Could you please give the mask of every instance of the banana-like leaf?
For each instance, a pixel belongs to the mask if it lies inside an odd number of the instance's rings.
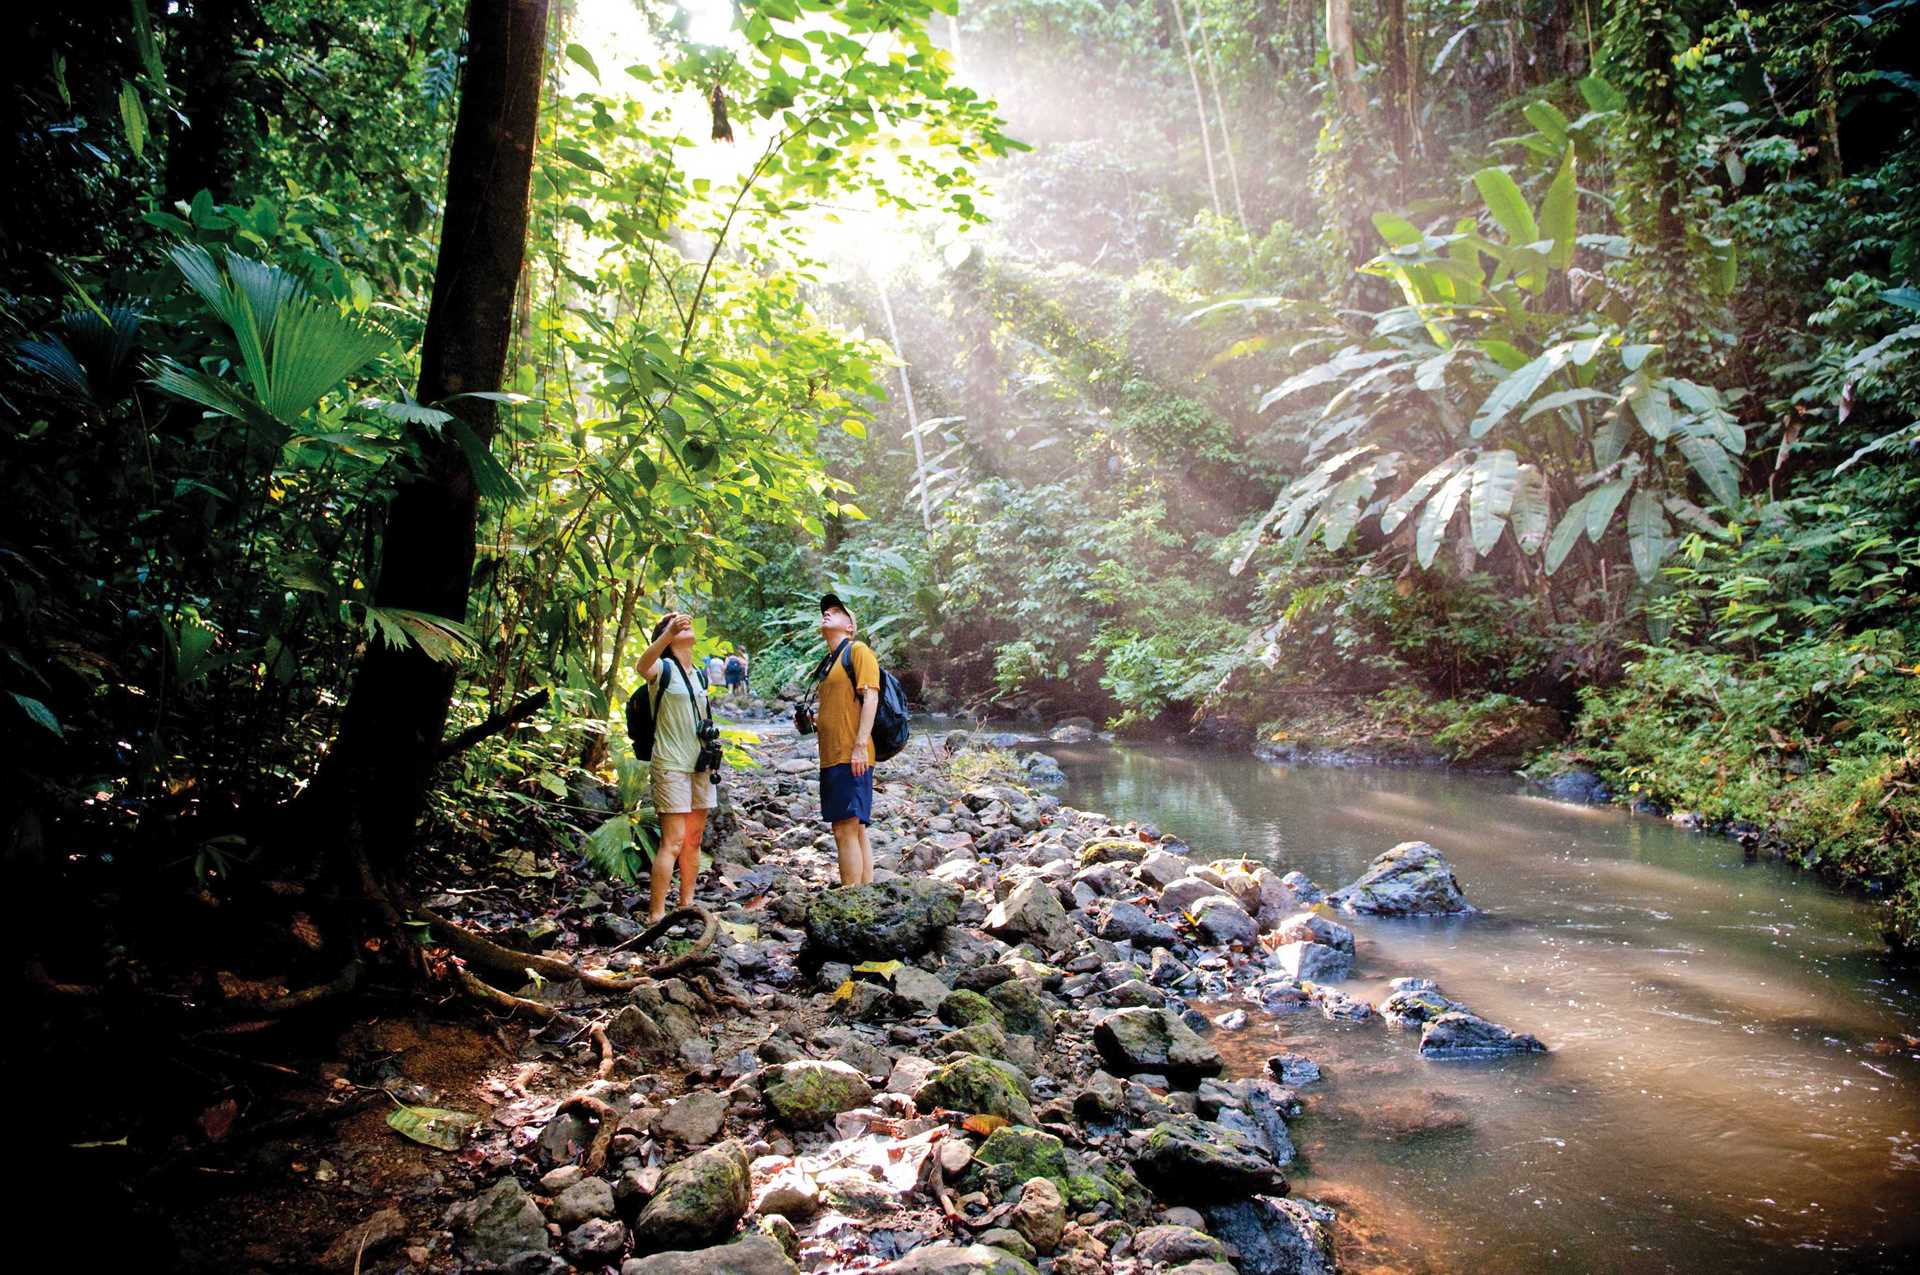
[[[1564,114],[1549,101],[1541,100],[1527,104],[1522,111],[1523,117],[1545,136],[1556,147],[1564,147],[1569,139],[1570,122]]]
[[[1671,528],[1657,498],[1644,487],[1635,493],[1628,512],[1627,525],[1630,555],[1636,572],[1642,582],[1651,582],[1672,544]]]
[[[1737,503],[1739,495],[1738,473],[1722,445],[1713,438],[1683,434],[1677,440],[1678,447],[1718,503],[1731,506]]]
[[[1519,420],[1523,423],[1546,412],[1560,409],[1585,401],[1613,401],[1615,396],[1607,392],[1591,388],[1576,388],[1554,392],[1530,404]]]
[[[465,1142],[472,1129],[480,1123],[481,1117],[476,1114],[437,1108],[401,1106],[389,1114],[387,1123],[395,1130],[413,1141],[438,1149],[450,1151],[458,1150]]]
[[[1492,550],[1503,531],[1516,494],[1519,469],[1517,457],[1512,451],[1503,449],[1483,454],[1473,466],[1469,515],[1470,530],[1476,552],[1484,556]]]
[[[1573,148],[1568,148],[1559,170],[1543,199],[1540,212],[1540,230],[1543,237],[1552,240],[1553,246],[1548,256],[1548,265],[1555,270],[1566,270],[1572,261],[1577,230],[1577,192],[1575,176],[1575,158]],[[1548,106],[1544,102],[1534,106]]]
[[[1585,498],[1586,512],[1586,531],[1589,539],[1597,543],[1602,539],[1611,520],[1620,503],[1634,483],[1634,474],[1627,474],[1596,489]]]
[[[1387,506],[1381,515],[1380,527],[1383,534],[1392,534],[1401,523],[1426,500],[1428,496],[1460,466],[1466,455],[1466,451],[1458,451],[1431,468],[1404,493]]]
[[[1663,442],[1670,437],[1680,418],[1673,406],[1665,379],[1651,382],[1642,381],[1630,388],[1626,402],[1641,429],[1656,442]]]
[[[1464,468],[1447,480],[1425,507],[1416,528],[1416,556],[1423,570],[1430,567],[1437,553],[1439,545],[1461,499],[1468,489],[1472,471]]]
[[[1511,176],[1500,168],[1488,167],[1475,172],[1472,179],[1493,218],[1506,234],[1511,245],[1531,244],[1541,238],[1537,223],[1523,195]]]
[[[1550,511],[1550,492],[1543,473],[1531,463],[1519,466],[1509,519],[1521,551],[1530,556],[1539,550],[1546,537]]]
[[[1321,533],[1328,549],[1337,550],[1343,547],[1359,519],[1363,505],[1372,495],[1376,482],[1370,469],[1344,479],[1328,496],[1322,510]]]
[[[1570,362],[1583,342],[1564,342],[1550,348],[1503,379],[1483,402],[1470,426],[1471,437],[1479,439],[1519,406],[1529,400],[1547,378]]]
[[[1547,544],[1544,560],[1544,566],[1549,575],[1557,571],[1576,544],[1586,528],[1587,506],[1591,498],[1590,494],[1576,501],[1566,509]]]

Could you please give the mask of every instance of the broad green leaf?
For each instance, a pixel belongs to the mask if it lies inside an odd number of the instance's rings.
[[[145,144],[148,137],[148,121],[137,89],[131,82],[123,81],[118,102],[126,139],[137,160],[143,157]]]
[[[1472,486],[1469,504],[1469,523],[1475,551],[1484,556],[1490,552],[1498,541],[1513,503],[1518,483],[1519,464],[1516,455],[1511,450],[1498,450],[1481,455],[1472,470]]]
[[[1568,363],[1581,343],[1565,342],[1551,348],[1502,380],[1483,402],[1470,427],[1471,437],[1479,439],[1516,408],[1530,399],[1548,377]]]
[[[1669,438],[1679,420],[1672,404],[1664,380],[1648,384],[1642,383],[1628,392],[1627,405],[1643,431],[1656,442],[1663,442]]]
[[[1577,543],[1586,528],[1587,507],[1592,494],[1576,501],[1566,509],[1548,541],[1544,559],[1544,566],[1549,575],[1557,571]]]
[[[465,1143],[470,1132],[481,1120],[480,1115],[453,1110],[402,1105],[389,1114],[387,1123],[398,1132],[416,1142],[438,1149],[450,1151],[457,1150]]]
[[[1570,122],[1560,110],[1548,101],[1540,100],[1527,104],[1522,111],[1524,118],[1543,134],[1556,147],[1564,147],[1569,139]]]
[[[1557,392],[1547,395],[1531,404],[1520,418],[1523,423],[1546,412],[1570,406],[1580,402],[1597,400],[1612,401],[1615,396],[1604,391],[1588,388],[1577,388]]]
[[[1337,550],[1343,547],[1360,515],[1363,504],[1373,493],[1375,481],[1370,470],[1347,477],[1329,494],[1323,508],[1321,531],[1328,549]]]
[[[590,53],[584,47],[577,43],[569,43],[565,49],[565,56],[588,72],[597,84],[601,78],[596,64]]]
[[[1591,111],[1601,112],[1620,110],[1625,104],[1624,94],[1598,75],[1590,75],[1578,81],[1576,86]]]
[[[1422,233],[1405,218],[1390,212],[1377,212],[1372,215],[1373,225],[1387,243],[1396,248],[1416,245],[1425,241]]]
[[[1660,564],[1671,546],[1671,529],[1656,497],[1644,487],[1635,492],[1628,511],[1627,524],[1630,554],[1637,574],[1643,583],[1655,578]]]
[[[1448,479],[1425,507],[1416,528],[1416,556],[1423,570],[1430,567],[1446,530],[1463,495],[1468,489],[1472,470],[1461,470]]]
[[[1712,438],[1682,434],[1677,441],[1678,447],[1718,503],[1727,506],[1736,505],[1739,495],[1739,481],[1738,472],[1721,444]]]
[[[1596,489],[1588,495],[1584,502],[1586,506],[1586,531],[1589,539],[1596,543],[1602,539],[1612,518],[1620,503],[1634,483],[1634,475],[1630,473]]]
[[[1517,542],[1523,554],[1531,555],[1538,551],[1546,536],[1550,511],[1550,493],[1545,478],[1539,469],[1530,463],[1519,467],[1509,519]]]
[[[1541,238],[1537,223],[1523,195],[1510,175],[1500,168],[1488,167],[1475,172],[1472,179],[1493,218],[1506,234],[1510,244],[1514,246],[1530,244]]]
[[[31,721],[50,732],[57,738],[64,739],[64,732],[57,718],[49,708],[40,700],[15,692],[10,692],[14,700]]]
[[[1565,270],[1571,264],[1575,247],[1578,195],[1575,182],[1575,153],[1570,147],[1542,202],[1540,212],[1540,230],[1543,237],[1552,240],[1553,246],[1548,257],[1548,265],[1556,270]]]
[[[1383,534],[1392,534],[1401,523],[1426,500],[1430,493],[1460,466],[1466,455],[1465,451],[1457,451],[1451,456],[1432,467],[1403,494],[1386,507],[1380,518],[1380,528]]]

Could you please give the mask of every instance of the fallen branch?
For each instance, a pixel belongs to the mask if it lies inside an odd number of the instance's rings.
[[[501,973],[523,976],[531,973],[549,981],[578,980],[586,986],[601,992],[624,992],[653,979],[689,966],[710,946],[717,932],[717,921],[705,908],[681,908],[628,942],[644,945],[658,939],[677,920],[698,918],[704,921],[703,933],[691,951],[650,969],[623,974],[581,968],[570,961],[542,954],[527,953],[499,944],[426,908],[418,909],[438,934],[455,953],[468,962]]]
[[[349,962],[341,972],[330,981],[257,1004],[242,1006],[246,1013],[272,1015],[295,1012],[352,991],[357,984],[363,969],[361,962],[357,959]]]
[[[463,752],[488,738],[511,728],[540,710],[550,701],[550,691],[543,689],[528,696],[504,711],[495,714],[443,742],[435,755],[435,761],[444,761]]]
[[[470,997],[512,1012],[524,1013],[544,1021],[553,1018],[557,1012],[553,1007],[540,1002],[518,997],[494,987],[465,970],[457,970],[456,975],[460,986]]]

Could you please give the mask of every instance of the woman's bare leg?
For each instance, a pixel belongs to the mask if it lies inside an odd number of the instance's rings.
[[[680,907],[693,906],[695,899],[695,890],[699,869],[699,861],[708,811],[704,809],[696,809],[683,817],[682,838],[678,856],[680,881]]]
[[[664,813],[660,816],[662,831],[661,839],[653,858],[650,871],[650,901],[648,917],[649,925],[664,916],[667,893],[676,864],[679,860],[690,816],[685,813]]]

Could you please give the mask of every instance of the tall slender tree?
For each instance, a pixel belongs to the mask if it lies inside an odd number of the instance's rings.
[[[530,179],[547,42],[548,0],[471,0],[467,13],[468,53],[448,167],[446,209],[416,393],[422,403],[441,404],[457,418],[442,430],[419,430],[415,472],[398,489],[388,510],[374,604],[459,621],[466,615],[478,520],[478,492],[462,430],[485,449],[495,433],[495,401],[479,396],[499,391],[503,380],[527,231]],[[379,900],[409,846],[429,777],[440,752],[457,670],[416,647],[373,643],[364,657],[343,716],[341,731],[304,803],[342,835],[339,840]]]
[[[1183,8],[1179,0],[1170,0],[1179,37],[1188,70],[1195,103],[1213,208],[1216,216],[1224,215],[1206,107],[1190,39],[1187,32]]]

